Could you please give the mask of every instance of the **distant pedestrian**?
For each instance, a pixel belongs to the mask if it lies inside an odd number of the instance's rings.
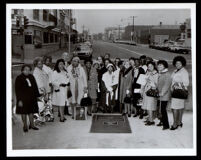
[[[69,77],[65,69],[65,63],[63,59],[59,59],[58,61],[57,59],[52,77],[53,91],[52,101],[52,105],[58,107],[60,115],[60,122],[63,122],[67,119],[64,116],[64,109],[67,99],[66,97],[68,96],[67,93],[67,86],[69,82]]]
[[[28,132],[27,115],[29,118],[29,123],[30,121],[29,129],[31,129],[38,130],[38,129],[34,124],[33,115],[34,113],[38,113],[38,107],[37,98],[40,97],[40,92],[39,94],[38,87],[36,81],[34,77],[31,73],[31,69],[32,70],[30,65],[24,64],[21,69],[21,74],[17,76],[15,83],[15,88],[17,103],[16,108],[16,112],[17,114],[21,114],[21,116],[23,123],[23,130],[24,132]]]
[[[182,127],[183,126],[182,119],[185,103],[185,100],[188,93],[189,80],[189,76],[188,71],[184,68],[186,65],[186,60],[185,58],[181,56],[178,56],[173,59],[173,64],[176,68],[176,70],[174,70],[171,76],[172,77],[171,92],[172,90],[171,108],[173,113],[173,117],[174,121],[172,127],[171,125],[171,130],[174,130],[178,128],[178,126]],[[176,94],[173,95],[174,91]],[[177,93],[175,92],[178,91]]]
[[[151,61],[147,63],[148,68],[147,71],[146,75],[147,79],[146,78],[146,83],[145,85],[141,85],[141,94],[143,97],[143,102],[142,109],[146,109],[148,112],[148,116],[149,114],[148,120],[145,125],[153,125],[156,123],[153,120],[153,112],[156,111],[157,101],[157,96],[152,96],[148,95],[149,91],[150,91],[154,94],[158,93],[157,92],[158,82],[158,73],[156,69],[155,64],[155,63]]]
[[[159,110],[161,111],[161,116],[162,114],[161,122],[156,126],[163,126],[163,130],[168,129],[169,129],[168,115],[166,110],[168,102],[170,99],[171,90],[170,92],[171,82],[171,76],[168,70],[168,65],[167,61],[163,60],[159,60],[157,63],[157,67],[159,72],[158,86],[159,94],[159,108],[160,106]]]

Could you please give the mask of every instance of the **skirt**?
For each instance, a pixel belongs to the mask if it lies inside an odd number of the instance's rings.
[[[172,98],[171,101],[171,109],[183,109],[185,105],[185,100],[183,99]]]
[[[157,98],[153,97],[150,97],[145,94],[143,94],[143,96],[142,109],[146,110],[155,111],[157,110]]]

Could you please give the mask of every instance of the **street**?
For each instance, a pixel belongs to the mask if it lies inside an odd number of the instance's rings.
[[[188,99],[186,103],[186,110],[183,119],[184,127],[174,131],[167,130],[163,132],[160,127],[154,126],[145,127],[143,121],[138,118],[129,117],[129,120],[132,132],[131,134],[105,134],[89,133],[90,128],[91,124],[91,116],[87,120],[81,121],[76,121],[71,119],[71,117],[67,116],[67,121],[64,123],[60,123],[56,111],[55,116],[55,122],[47,122],[46,125],[39,127],[41,129],[38,131],[31,130],[27,133],[23,133],[22,128],[22,123],[20,117],[17,115],[16,124],[13,124],[13,149],[62,149],[85,148],[193,148],[193,124],[192,103],[191,90],[192,86],[191,65],[191,55],[183,55],[188,61],[187,69],[190,74],[190,83],[189,90],[190,94]],[[131,46],[122,44],[118,44],[110,43],[102,41],[94,41],[93,46],[93,59],[94,59],[101,55],[104,56],[105,53],[110,53],[112,59],[116,57],[120,58],[125,59],[132,57],[138,57],[144,54],[145,55],[151,57],[156,60],[160,59],[164,59],[171,63],[169,69],[171,73],[174,69],[171,62],[175,56],[179,55],[179,54],[162,51],[151,49],[145,46]],[[55,62],[57,58],[61,57],[62,51],[60,52],[50,54],[53,58],[53,62]],[[168,108],[169,112],[168,115],[170,126],[173,122],[172,114]],[[12,73],[17,72],[14,67]],[[13,78],[13,82],[14,82],[16,74]],[[155,120],[156,124],[158,123],[158,120]]]

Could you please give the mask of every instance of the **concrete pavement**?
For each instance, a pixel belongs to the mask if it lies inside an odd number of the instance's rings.
[[[132,133],[123,134],[119,133],[89,133],[92,121],[90,116],[88,120],[84,120],[78,121],[73,120],[68,115],[67,121],[63,123],[59,122],[59,118],[57,116],[54,122],[46,122],[46,125],[39,127],[41,129],[37,131],[31,130],[27,133],[23,133],[22,129],[22,125],[20,117],[17,117],[17,123],[13,127],[13,149],[74,149],[78,148],[83,149],[97,148],[95,149],[118,148],[148,148],[152,149],[157,148],[163,149],[162,148],[193,148],[193,121],[192,112],[185,112],[183,118],[183,127],[178,129],[174,131],[168,130],[163,131],[161,127],[153,126],[145,126],[142,119],[130,117],[129,122],[131,127]],[[169,112],[168,115],[170,124],[172,124],[172,113]],[[157,118],[154,122],[158,123]],[[57,115],[57,113],[54,114]]]

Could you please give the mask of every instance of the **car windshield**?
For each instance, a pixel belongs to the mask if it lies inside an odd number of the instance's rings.
[[[89,50],[89,48],[85,46],[80,46],[76,48],[76,51],[81,51],[86,50],[84,51]]]

